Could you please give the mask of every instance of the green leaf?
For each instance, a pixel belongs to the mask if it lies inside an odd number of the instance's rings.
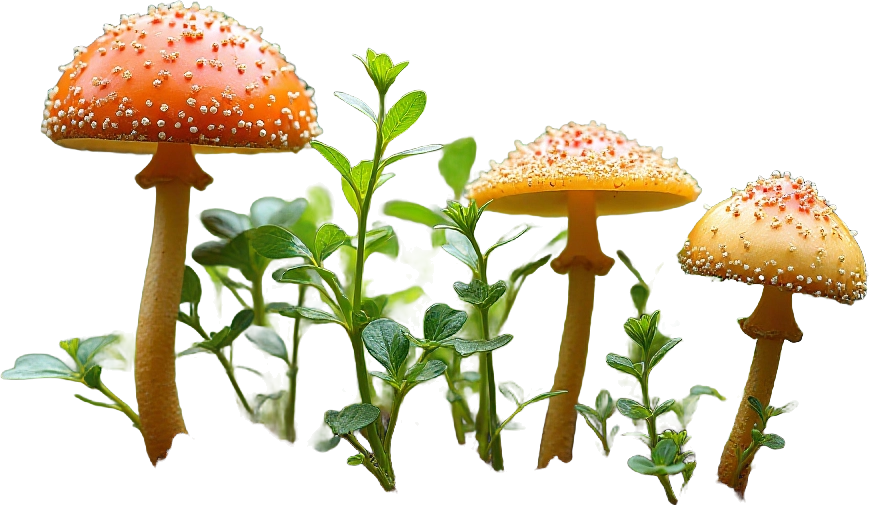
[[[350,237],[338,226],[332,223],[328,223],[323,225],[318,229],[315,241],[314,252],[317,264],[321,264],[329,256],[340,247],[349,241]]]
[[[779,408],[774,408],[768,417],[774,417],[782,414],[791,412],[798,406],[798,402],[794,401],[789,403]]]
[[[200,220],[207,231],[216,237],[229,240],[242,233],[252,226],[248,217],[228,210],[220,209],[209,209],[202,212],[200,216]]]
[[[763,423],[765,424],[766,416],[764,407],[756,397],[750,396],[747,400],[750,406],[757,414]]]
[[[195,343],[192,347],[185,350],[177,354],[176,359],[181,357],[195,354],[208,352],[212,352],[209,346],[204,347],[200,346],[201,343]]]
[[[200,303],[202,291],[200,279],[194,270],[189,266],[185,265],[185,269],[183,279],[181,298],[180,303],[190,303],[194,306],[196,306]]]
[[[387,383],[391,385],[396,389],[400,388],[400,384],[398,380],[386,373],[378,371],[370,371],[369,374],[382,380]]]
[[[657,363],[661,361],[666,354],[682,340],[679,338],[674,338],[666,341],[666,342],[654,355],[650,360],[649,369],[651,370]]]
[[[246,338],[259,349],[273,356],[281,359],[289,364],[289,360],[286,346],[284,342],[276,332],[270,328],[258,326],[251,326],[245,333]]]
[[[696,468],[696,461],[685,462],[685,467],[682,472],[683,481],[682,488],[684,488],[690,480],[693,475],[694,471]]]
[[[26,354],[16,359],[15,363],[13,368],[5,371],[0,374],[0,378],[10,380],[22,380],[44,378],[56,378],[68,380],[78,380],[75,375],[75,372],[71,369],[62,361],[54,356],[43,354]]]
[[[405,95],[398,100],[387,113],[381,129],[384,146],[396,138],[414,124],[424,111],[426,103],[426,94],[422,91],[414,91]]]
[[[364,428],[379,419],[380,415],[380,409],[372,404],[351,404],[339,412],[330,410],[326,412],[324,418],[326,423],[332,430],[333,434],[340,436],[345,435]]]
[[[472,272],[477,273],[479,259],[469,239],[462,234],[448,228],[446,235],[447,244],[443,246],[443,250],[459,260],[471,268]]]
[[[204,266],[227,266],[238,270],[247,280],[252,281],[256,279],[258,269],[262,266],[250,246],[250,237],[254,230],[248,230],[237,235],[228,242],[221,240],[208,240],[197,245],[193,249],[193,260]]]
[[[392,306],[402,304],[407,304],[412,303],[420,298],[421,296],[425,294],[424,290],[419,286],[412,286],[403,290],[386,295],[387,301],[386,306]]]
[[[611,417],[615,410],[615,404],[610,394],[607,390],[601,390],[596,398],[595,407],[597,413],[600,419],[607,419]]]
[[[639,313],[644,313],[646,308],[647,302],[650,295],[650,291],[648,287],[642,284],[634,284],[630,290],[630,294],[635,307]]]
[[[611,353],[606,356],[606,362],[608,366],[622,372],[633,376],[639,380],[641,375],[634,367],[634,363],[628,358],[612,353]]]
[[[622,434],[625,436],[630,436],[638,439],[651,449],[651,440],[648,435],[638,432],[630,432]]]
[[[457,140],[443,147],[443,155],[438,165],[440,173],[447,184],[454,192],[454,197],[457,201],[461,196],[463,190],[468,181],[471,169],[475,159],[476,153],[476,143],[473,138],[469,137]]]
[[[602,427],[601,420],[598,413],[594,409],[582,404],[575,405],[575,409],[584,419],[589,427],[601,437],[604,435],[601,433]]]
[[[540,401],[554,397],[569,392],[565,390],[558,390],[556,391],[552,391],[541,393],[522,403],[521,406],[524,407]]]
[[[302,282],[303,276],[298,272],[301,270],[310,270],[316,273],[329,287],[333,293],[339,309],[336,313],[340,312],[344,315],[345,319],[349,319],[352,309],[352,305],[344,292],[342,287],[336,275],[330,270],[312,265],[298,265],[288,269],[275,271],[271,277],[278,282],[286,282],[318,286],[316,282],[312,283]],[[330,298],[327,302],[333,303]]]
[[[363,341],[368,351],[387,371],[393,377],[398,377],[400,369],[409,351],[409,342],[406,336],[409,332],[405,327],[389,319],[382,318],[372,322],[366,326],[362,333]]]
[[[335,323],[344,326],[346,326],[345,322],[336,316],[327,312],[317,309],[299,306],[290,306],[285,308],[281,308],[278,312],[285,317],[294,318],[302,318],[310,321],[314,323]]]
[[[72,339],[66,340],[59,342],[59,346],[75,361],[80,365],[83,364],[78,361],[78,350],[81,340],[78,338],[74,338]]]
[[[478,279],[474,279],[469,285],[458,281],[453,284],[454,289],[461,300],[476,306],[481,309],[485,309],[491,307],[506,291],[507,287],[505,281],[499,281],[492,285],[487,286]]]
[[[485,257],[487,257],[496,249],[513,241],[517,239],[523,235],[532,228],[531,226],[526,224],[518,226],[519,232],[514,232],[512,231],[498,239],[495,244],[490,247],[484,254]]]
[[[468,318],[468,314],[464,311],[451,309],[448,305],[439,303],[431,306],[426,310],[424,318],[424,338],[429,341],[438,342],[453,336],[461,330]]]
[[[653,417],[657,417],[669,411],[675,402],[676,400],[670,399],[656,407],[653,413]]]
[[[645,340],[647,331],[647,327],[643,326],[642,321],[634,318],[629,318],[624,325],[624,330],[631,340],[644,350],[646,349],[646,344]]]
[[[439,144],[431,144],[407,150],[391,155],[382,162],[380,166],[380,170],[396,162],[409,157],[434,152],[440,150],[443,146]]]
[[[443,362],[439,360],[430,360],[423,364],[416,364],[408,370],[405,376],[405,380],[416,384],[430,380],[439,377],[446,371],[447,365]]]
[[[393,227],[387,225],[371,229],[366,232],[365,239],[365,258],[376,252],[392,257],[396,257],[398,252],[397,245],[397,241]]]
[[[617,407],[621,414],[631,419],[638,420],[643,420],[647,419],[653,415],[654,413],[641,404],[631,399],[622,398],[617,401]]]
[[[86,368],[92,363],[101,350],[116,342],[120,337],[114,334],[112,335],[92,337],[80,341],[76,353],[79,362]]]
[[[446,224],[447,220],[443,217],[442,213],[433,210],[416,203],[405,201],[400,201],[394,200],[386,203],[383,208],[383,213],[388,216],[394,217],[431,227],[441,224]]]
[[[282,390],[267,394],[257,394],[252,402],[253,404],[252,406],[255,413],[259,414],[262,408],[267,402],[272,401],[276,401],[280,400],[282,396],[286,395],[286,391]]]
[[[442,342],[442,345],[452,347],[463,357],[467,357],[476,353],[480,353],[491,352],[508,344],[513,339],[513,335],[505,334],[492,339],[488,341],[476,340],[471,341],[458,338],[452,338]]]
[[[333,432],[331,427],[324,422],[315,432],[311,434],[311,438],[305,441],[305,449],[312,449],[320,454],[324,454],[336,448],[341,443],[341,439]]]
[[[362,464],[364,460],[364,456],[361,454],[357,454],[349,457],[348,456],[347,463],[350,466],[358,466]]]
[[[122,412],[121,407],[119,407],[113,403],[100,402],[86,397],[77,393],[71,395],[83,403],[85,403],[93,407],[99,407],[105,409],[113,410],[118,412]]]
[[[631,261],[623,251],[617,249],[617,255],[623,263],[634,275],[641,284],[645,286],[646,284],[642,277],[633,265]]]
[[[231,322],[230,326],[225,327],[219,332],[211,334],[211,341],[201,342],[197,345],[215,351],[230,345],[245,330],[253,323],[254,315],[253,310],[247,309],[243,309],[236,314]]]
[[[102,368],[98,365],[95,365],[89,368],[88,368],[82,378],[85,384],[92,389],[96,389],[100,386],[101,382],[100,380]]]
[[[265,225],[252,230],[251,245],[259,254],[267,258],[274,259],[279,259],[300,257],[313,261],[314,256],[307,246],[287,229],[273,225]]]
[[[307,209],[308,203],[304,198],[299,198],[289,202],[279,198],[273,197],[265,197],[257,200],[251,205],[250,212],[250,216],[251,224],[253,228],[269,224],[279,226],[285,228],[289,228],[299,220]]]
[[[649,459],[639,455],[631,457],[628,461],[628,466],[635,472],[645,475],[661,475],[659,468]]]
[[[513,382],[504,382],[498,385],[499,391],[507,398],[511,400],[518,407],[524,401],[524,391],[520,386]]]
[[[354,96],[341,92],[337,91],[333,94],[346,103],[364,114],[376,124],[377,121],[376,114],[370,106],[362,100]]]
[[[785,440],[778,435],[774,434],[764,434],[761,440],[760,445],[767,447],[774,450],[778,450],[785,447]]]
[[[697,396],[706,395],[710,395],[715,397],[723,401],[727,399],[719,393],[716,389],[707,386],[697,385],[690,389],[690,395]]]
[[[551,257],[551,253],[534,261],[528,263],[518,268],[511,273],[510,278],[511,283],[516,283],[521,278],[526,277],[536,272],[539,268],[547,263]]]
[[[343,179],[352,184],[351,173],[351,166],[348,160],[340,151],[317,140],[311,140],[310,145],[322,155],[341,175]]]
[[[394,82],[403,69],[410,63],[406,61],[395,65],[387,71],[386,78],[386,82],[388,86],[391,86]]]
[[[652,461],[657,465],[665,466],[673,464],[678,453],[678,448],[675,442],[671,439],[664,439],[659,441],[652,451]]]

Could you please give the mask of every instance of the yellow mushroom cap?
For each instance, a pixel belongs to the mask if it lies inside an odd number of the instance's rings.
[[[848,305],[866,296],[866,264],[862,253],[852,234],[825,199],[819,196],[815,185],[799,177],[792,179],[789,173],[774,172],[770,178],[760,178],[708,210],[690,233],[678,257],[684,271],[690,274],[709,276],[768,286],[777,286],[782,290],[830,298]]]
[[[483,202],[494,200],[488,209],[510,214],[528,214],[549,217],[567,216],[567,190],[596,191],[597,215],[615,215],[664,210],[681,206],[696,200],[701,190],[692,176],[678,167],[676,158],[666,159],[662,157],[662,150],[641,146],[620,132],[613,132],[593,121],[586,126],[571,122],[559,129],[549,128],[535,141],[526,145],[516,142],[516,149],[501,163],[491,162],[491,169],[466,187],[467,198]]]

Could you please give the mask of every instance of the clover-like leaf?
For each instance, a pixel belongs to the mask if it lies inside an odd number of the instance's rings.
[[[386,369],[390,376],[399,377],[398,371],[406,358],[409,351],[409,342],[406,336],[409,332],[405,327],[387,318],[382,318],[371,322],[366,326],[362,333],[363,341],[369,353]]]
[[[383,121],[381,129],[384,145],[393,140],[412,126],[421,115],[425,108],[427,99],[425,92],[419,90],[408,93],[403,96],[391,107]]]
[[[447,244],[442,247],[442,249],[469,267],[473,272],[477,272],[479,259],[469,239],[461,233],[451,229],[447,229],[445,233]]]
[[[377,420],[380,416],[380,409],[374,405],[362,403],[350,405],[346,407],[339,412],[330,410],[325,413],[324,419],[327,424],[335,435],[345,435],[364,428]]]
[[[517,227],[518,231],[512,231],[498,239],[495,244],[490,247],[484,254],[485,257],[489,257],[492,252],[498,248],[511,242],[517,239],[523,235],[531,229],[531,226],[524,224]]]
[[[622,398],[617,401],[617,407],[621,414],[631,419],[639,420],[643,420],[647,419],[653,415],[653,412],[641,404],[631,399]]]
[[[0,374],[1,379],[14,380],[23,380],[43,378],[56,378],[68,380],[78,380],[74,371],[67,366],[64,362],[53,356],[45,354],[26,354],[16,359],[15,363],[13,368],[5,371]]]
[[[289,364],[289,360],[286,346],[284,342],[276,332],[270,328],[258,326],[251,326],[245,333],[246,338],[258,348],[266,353],[278,358]]]
[[[350,163],[344,155],[340,151],[317,140],[311,140],[310,145],[322,155],[341,175],[344,180],[351,184],[353,184],[351,177],[351,167]]]
[[[607,390],[601,390],[596,398],[595,405],[595,410],[601,419],[607,419],[612,416],[615,410],[615,403]]]
[[[468,314],[460,310],[454,310],[445,304],[439,303],[431,306],[426,310],[424,318],[424,338],[429,341],[438,342],[453,336],[461,330],[468,318]]]
[[[354,96],[342,92],[336,91],[334,95],[352,107],[360,111],[376,124],[377,121],[376,114],[370,106],[362,100]]]
[[[778,435],[774,434],[764,434],[759,444],[765,447],[775,450],[781,449],[785,447],[785,440]]]
[[[247,216],[241,215],[231,211],[223,209],[209,209],[202,212],[200,216],[200,220],[207,231],[218,238],[230,240],[251,227],[251,223]]]
[[[491,352],[508,344],[513,339],[513,335],[505,334],[487,341],[479,340],[467,340],[459,338],[453,338],[443,341],[441,345],[452,347],[463,357],[467,357],[476,353],[480,353]]]
[[[641,377],[641,373],[636,370],[633,363],[629,358],[612,353],[611,353],[606,356],[606,362],[608,366],[622,372],[633,376],[639,380]]]
[[[446,371],[447,365],[443,362],[439,360],[430,360],[423,364],[421,363],[415,365],[408,370],[405,376],[406,381],[416,384],[430,380],[440,376]]]
[[[524,391],[520,386],[513,382],[504,382],[498,385],[498,389],[505,397],[509,399],[518,406],[524,401]]]
[[[328,223],[323,225],[318,229],[315,240],[314,249],[314,253],[317,264],[320,264],[341,246],[348,242],[350,237],[338,226],[332,223]]]

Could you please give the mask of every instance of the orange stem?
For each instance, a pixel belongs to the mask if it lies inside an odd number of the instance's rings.
[[[568,393],[550,398],[542,436],[537,468],[545,468],[552,459],[557,457],[564,462],[571,461],[576,427],[577,413],[575,409],[582,385],[586,364],[594,299],[595,275],[606,275],[615,261],[601,252],[598,239],[595,194],[590,191],[573,191],[568,194],[568,242],[564,251],[551,264],[557,273],[567,273],[569,278],[567,310],[557,368],[552,390],[567,390]]]
[[[196,164],[189,144],[161,144],[151,162],[136,178],[143,187],[156,186],[156,200],[153,235],[141,301],[136,340],[135,373],[136,391],[142,431],[148,456],[152,464],[166,457],[175,435],[186,432],[175,383],[175,330],[185,265],[190,193],[191,186],[197,183],[204,188],[203,182],[211,180]]]

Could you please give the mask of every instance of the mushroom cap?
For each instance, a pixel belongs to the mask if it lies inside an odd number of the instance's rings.
[[[62,75],[56,86],[48,91],[42,126],[43,133],[60,146],[85,150],[153,154],[159,141],[192,144],[194,153],[223,152],[256,152],[261,149],[298,151],[321,131],[316,121],[316,108],[312,100],[313,90],[300,80],[277,46],[262,40],[261,29],[251,30],[225,14],[193,4],[189,9],[178,3],[149,7],[148,13],[122,16],[118,25],[105,25],[103,34],[87,47],[77,47],[72,62],[59,68]]]
[[[681,206],[694,201],[700,195],[700,188],[692,177],[678,166],[676,158],[666,159],[661,156],[662,150],[641,146],[620,132],[614,132],[592,121],[587,125],[579,125],[572,122],[558,129],[550,128],[532,143],[524,145],[517,141],[515,150],[501,163],[490,162],[491,170],[483,173],[466,187],[467,198],[482,202],[493,200],[488,209],[505,213],[555,217],[568,215],[567,191],[577,190],[596,191],[597,215],[615,215],[664,210]]]
[[[768,286],[778,286],[782,290],[830,298],[848,305],[866,296],[866,264],[862,253],[853,235],[823,197],[818,196],[816,186],[800,177],[792,179],[789,173],[774,172],[770,178],[759,178],[740,191],[734,190],[732,196],[709,209],[691,231],[678,257],[684,272],[691,274],[709,276]]]

